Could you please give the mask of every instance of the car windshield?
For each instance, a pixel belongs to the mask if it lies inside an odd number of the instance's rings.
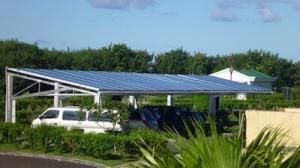
[[[148,121],[152,120],[150,121],[155,120],[155,118],[153,114],[152,115],[151,111],[147,110],[143,110],[141,111],[145,116]]]

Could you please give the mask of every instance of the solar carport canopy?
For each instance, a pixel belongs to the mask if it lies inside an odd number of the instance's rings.
[[[176,94],[194,94],[198,93],[221,94],[246,93],[271,93],[271,90],[256,86],[244,84],[209,76],[187,75],[156,74],[150,73],[115,72],[95,71],[58,70],[39,69],[17,68],[8,68],[7,70],[9,73],[21,76],[49,82],[57,82],[66,86],[70,86],[95,92],[101,92],[99,93],[120,95],[125,94]]]

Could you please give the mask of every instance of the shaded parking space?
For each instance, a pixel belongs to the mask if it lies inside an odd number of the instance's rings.
[[[4,154],[0,154],[0,168],[94,168],[98,166],[87,165],[80,163],[72,162],[59,159],[48,159],[44,158],[32,157],[21,155]]]

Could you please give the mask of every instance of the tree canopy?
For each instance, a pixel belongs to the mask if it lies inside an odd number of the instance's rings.
[[[270,52],[259,50],[250,50],[244,53],[237,53],[226,55],[209,56],[200,52],[190,53],[181,48],[169,51],[155,55],[151,54],[144,50],[133,50],[125,44],[113,44],[97,49],[86,49],[70,51],[61,51],[53,49],[41,49],[35,44],[30,44],[13,40],[2,40],[0,43],[0,94],[3,95],[5,89],[4,72],[5,66],[53,69],[93,70],[102,71],[115,71],[138,72],[150,73],[152,72],[159,73],[182,74],[208,74],[232,66],[236,69],[254,69],[274,77],[278,78],[275,84],[276,87],[280,87],[300,85],[300,62],[295,62],[283,58],[276,54]]]

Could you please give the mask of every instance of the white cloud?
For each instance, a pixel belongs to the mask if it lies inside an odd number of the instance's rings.
[[[294,6],[294,10],[299,11],[300,11],[300,3],[296,3]]]
[[[150,17],[157,16],[176,16],[179,14],[177,12],[173,11],[159,12],[161,11],[151,11],[148,16]]]
[[[108,9],[123,10],[128,9],[132,7],[138,9],[145,9],[156,4],[156,0],[87,0],[87,2],[91,4],[93,7],[97,8]]]
[[[271,8],[263,7],[265,8],[262,8],[258,9],[260,15],[263,22],[277,22],[281,20],[279,16],[275,14]]]
[[[212,12],[212,19],[218,21],[233,21],[238,18],[239,9],[240,10],[256,10],[257,14],[258,15],[254,17],[260,17],[260,19],[264,22],[277,22],[281,20],[281,18],[277,12],[271,8],[275,5],[287,5],[289,6],[296,11],[300,11],[300,0],[219,0],[216,5],[216,9]]]
[[[237,21],[238,19],[237,15],[232,13],[231,11],[225,9],[219,8],[217,9],[212,13],[211,18],[216,21],[221,21],[230,22]]]
[[[156,3],[156,1],[154,0],[135,0],[134,3],[134,7],[140,9],[145,9],[150,6],[154,6]]]

